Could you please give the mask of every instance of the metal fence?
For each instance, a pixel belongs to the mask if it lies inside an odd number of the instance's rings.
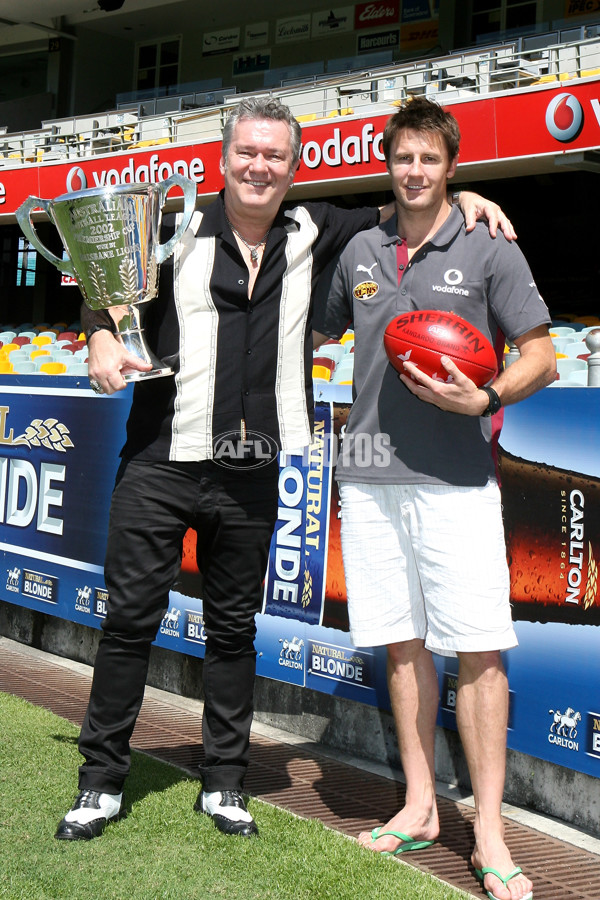
[[[572,30],[577,39],[558,42],[564,33],[537,35],[489,46],[475,47],[443,56],[406,63],[369,68],[341,74],[316,75],[302,82],[282,83],[251,95],[264,94],[277,97],[287,104],[301,123],[346,115],[368,116],[389,113],[395,104],[412,95],[425,95],[443,104],[540,85],[568,83],[571,79],[600,76],[600,25]],[[214,101],[185,94],[166,97],[160,109],[143,102],[97,114],[44,121],[38,130],[0,134],[0,168],[60,161],[169,143],[187,143],[219,140],[228,111],[245,96],[232,88],[215,92]]]

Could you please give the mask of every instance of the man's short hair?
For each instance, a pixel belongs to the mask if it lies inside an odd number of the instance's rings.
[[[438,104],[424,97],[417,96],[403,101],[400,108],[387,122],[384,129],[382,144],[386,163],[389,168],[393,150],[398,133],[407,129],[419,132],[425,132],[439,136],[445,144],[450,162],[458,155],[460,143],[460,130],[457,121],[453,115]]]
[[[292,164],[297,163],[300,157],[301,147],[301,128],[288,107],[272,96],[243,99],[232,111],[227,118],[223,131],[222,150],[222,156],[226,162],[233,134],[234,128],[240,120],[249,119],[282,121],[289,125],[292,154]]]

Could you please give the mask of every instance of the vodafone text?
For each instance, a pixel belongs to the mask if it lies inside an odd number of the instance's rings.
[[[383,132],[374,133],[374,125],[370,122],[365,122],[360,134],[352,134],[342,140],[340,128],[335,128],[333,137],[324,141],[322,145],[316,141],[308,141],[304,144],[302,158],[304,165],[311,169],[317,168],[322,163],[331,167],[338,167],[344,164],[351,165],[371,162],[371,153],[375,159],[384,162],[385,158],[382,147]]]

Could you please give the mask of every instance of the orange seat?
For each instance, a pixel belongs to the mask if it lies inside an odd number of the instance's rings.
[[[51,374],[51,375],[64,374],[67,370],[67,366],[63,363],[54,361],[50,361],[42,364],[39,369],[40,373]]]

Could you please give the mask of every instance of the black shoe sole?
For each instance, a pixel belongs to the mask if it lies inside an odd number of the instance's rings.
[[[209,813],[202,808],[201,799],[201,794],[199,794],[193,808],[195,812],[205,815],[211,819],[216,828],[224,834],[250,838],[259,836],[259,832],[255,822],[235,822],[224,816]]]
[[[68,822],[63,819],[60,823],[55,834],[55,838],[59,840],[72,841],[88,841],[101,835],[105,829],[107,825],[118,820],[126,817],[126,811],[121,810],[118,814],[107,819],[101,818],[92,821],[84,825],[74,822]]]

